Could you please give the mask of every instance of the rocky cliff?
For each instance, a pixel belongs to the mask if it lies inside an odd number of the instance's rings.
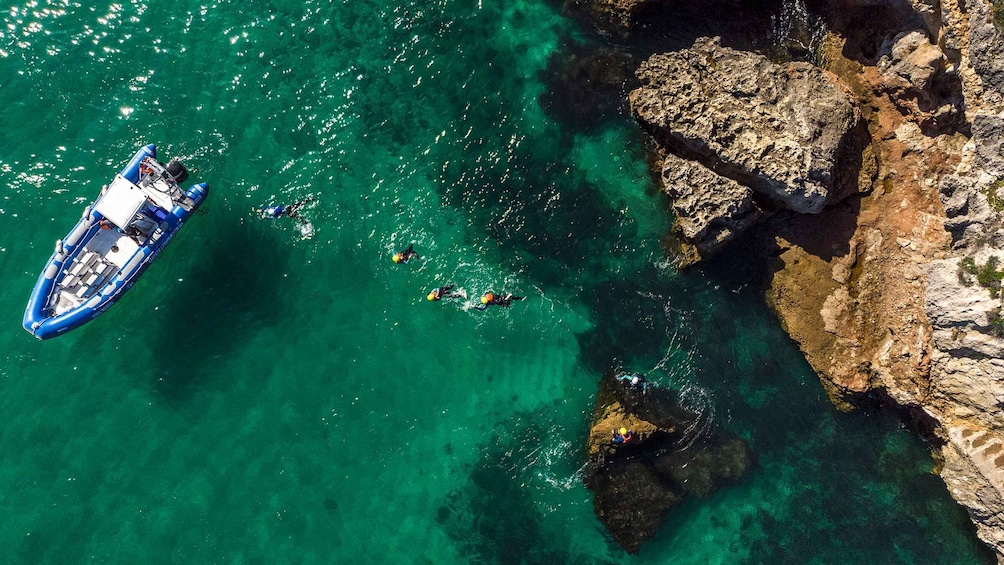
[[[853,91],[866,116],[879,164],[877,183],[852,209],[827,211],[824,215],[841,218],[846,230],[825,235],[833,252],[822,254],[817,227],[788,217],[766,232],[777,252],[769,297],[790,334],[795,338],[839,405],[853,404],[862,394],[878,394],[909,413],[932,432],[932,445],[951,495],[968,509],[981,537],[1004,558],[1004,366],[1004,329],[998,296],[1001,276],[994,257],[1004,258],[1004,238],[999,226],[1004,200],[997,193],[1004,170],[1001,154],[1001,114],[1000,33],[994,26],[989,2],[915,2],[846,7],[844,25],[866,29],[876,10],[895,8],[899,13],[870,45],[848,45],[854,34],[833,37],[828,47],[829,66]],[[805,294],[804,289],[822,278],[826,288]]]
[[[1001,225],[1004,208],[1004,93],[1004,40],[994,24],[993,6],[986,1],[969,2],[967,17],[955,16],[956,25],[969,24],[953,36],[973,69],[965,89],[966,114],[971,124],[971,137],[962,148],[960,162],[953,173],[941,178],[939,187],[947,218],[945,224],[952,236],[952,252],[927,265],[925,309],[932,326],[932,361],[929,396],[924,399],[925,410],[939,421],[944,442],[940,452],[944,462],[941,473],[954,497],[966,506],[977,525],[980,536],[997,550],[1000,562],[1004,553],[1004,358],[1004,324],[1000,292],[1003,275],[997,264],[1004,258],[1004,232]]]
[[[926,429],[950,493],[968,509],[980,536],[1004,558],[1004,305],[1000,299],[1004,275],[1004,66],[1002,34],[993,21],[1004,20],[1004,8],[981,0],[833,0],[830,34],[820,50],[825,72],[804,64],[775,64],[757,55],[724,48],[713,40],[700,40],[689,49],[651,57],[638,71],[642,86],[631,94],[632,111],[660,146],[663,187],[674,199],[678,234],[697,251],[692,258],[716,252],[742,232],[761,238],[770,273],[769,299],[788,333],[796,340],[836,404],[848,408],[863,398],[883,398]]]

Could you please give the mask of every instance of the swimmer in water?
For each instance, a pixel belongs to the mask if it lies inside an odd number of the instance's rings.
[[[451,285],[442,286],[430,292],[427,296],[427,300],[432,301],[438,301],[444,298],[465,298],[466,294],[462,292],[452,292],[452,290],[456,285],[450,284]]]
[[[511,293],[508,293],[503,296],[498,295],[492,292],[485,292],[480,299],[480,304],[475,306],[476,309],[481,310],[485,310],[488,306],[495,305],[507,308],[510,306],[513,301],[525,300],[526,296],[515,296]]]
[[[289,205],[278,205],[266,207],[259,210],[261,218],[274,220],[284,216],[293,218],[303,223],[307,223],[306,219],[299,215],[298,210],[303,206],[313,200],[312,196],[305,199]]]
[[[402,252],[395,252],[392,257],[392,261],[397,264],[402,263],[407,263],[413,258],[417,258],[419,257],[418,253],[414,251],[412,243]]]

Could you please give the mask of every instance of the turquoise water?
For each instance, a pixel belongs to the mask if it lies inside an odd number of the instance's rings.
[[[82,4],[36,1],[5,10],[0,34],[0,178],[0,265],[8,283],[0,287],[0,408],[5,417],[0,458],[0,561],[15,563],[990,563],[966,518],[934,474],[926,446],[885,413],[839,414],[827,403],[818,381],[766,309],[742,262],[727,260],[681,275],[665,260],[660,243],[672,220],[649,180],[638,129],[622,115],[587,125],[558,120],[538,103],[547,86],[544,70],[564,45],[590,41],[555,4],[541,0],[440,2],[262,2]],[[673,510],[658,537],[629,558],[606,537],[580,479],[589,413],[598,376],[615,365],[646,371],[657,384],[678,389],[706,426],[722,426],[748,439],[759,461],[740,484]],[[40,343],[19,328],[23,304],[53,243],[141,144],[158,142],[162,157],[179,156],[213,189],[206,206],[122,301],[94,322],[55,340]],[[475,296],[487,289],[528,295],[510,309],[471,310],[464,301],[428,303],[427,291],[449,281]],[[307,224],[259,221],[252,208],[308,197]],[[389,255],[413,241],[422,259],[395,266]]]

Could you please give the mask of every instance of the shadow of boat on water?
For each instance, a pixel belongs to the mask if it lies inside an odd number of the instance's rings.
[[[203,258],[165,298],[165,303],[173,305],[163,320],[162,326],[156,334],[165,337],[152,354],[151,388],[167,403],[180,403],[191,399],[199,389],[213,383],[215,374],[226,371],[229,358],[258,331],[276,325],[282,314],[281,296],[288,279],[284,277],[289,261],[272,232],[251,224],[234,224],[219,229],[199,253]]]

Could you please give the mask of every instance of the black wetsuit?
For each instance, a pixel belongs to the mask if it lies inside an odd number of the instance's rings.
[[[412,258],[416,258],[419,256],[417,252],[415,252],[413,248],[413,244],[410,244],[404,251],[397,254],[400,258],[400,262],[405,263],[409,262]]]
[[[454,293],[450,291],[456,286],[452,284],[450,285],[442,286],[432,292],[435,300],[440,300],[443,298],[457,298],[465,296],[459,293]]]
[[[483,310],[492,305],[502,306],[503,307],[508,308],[513,301],[517,301],[525,299],[525,296],[515,296],[510,293],[500,297],[500,296],[490,293],[494,297],[486,303],[480,305],[475,307],[476,309]]]

